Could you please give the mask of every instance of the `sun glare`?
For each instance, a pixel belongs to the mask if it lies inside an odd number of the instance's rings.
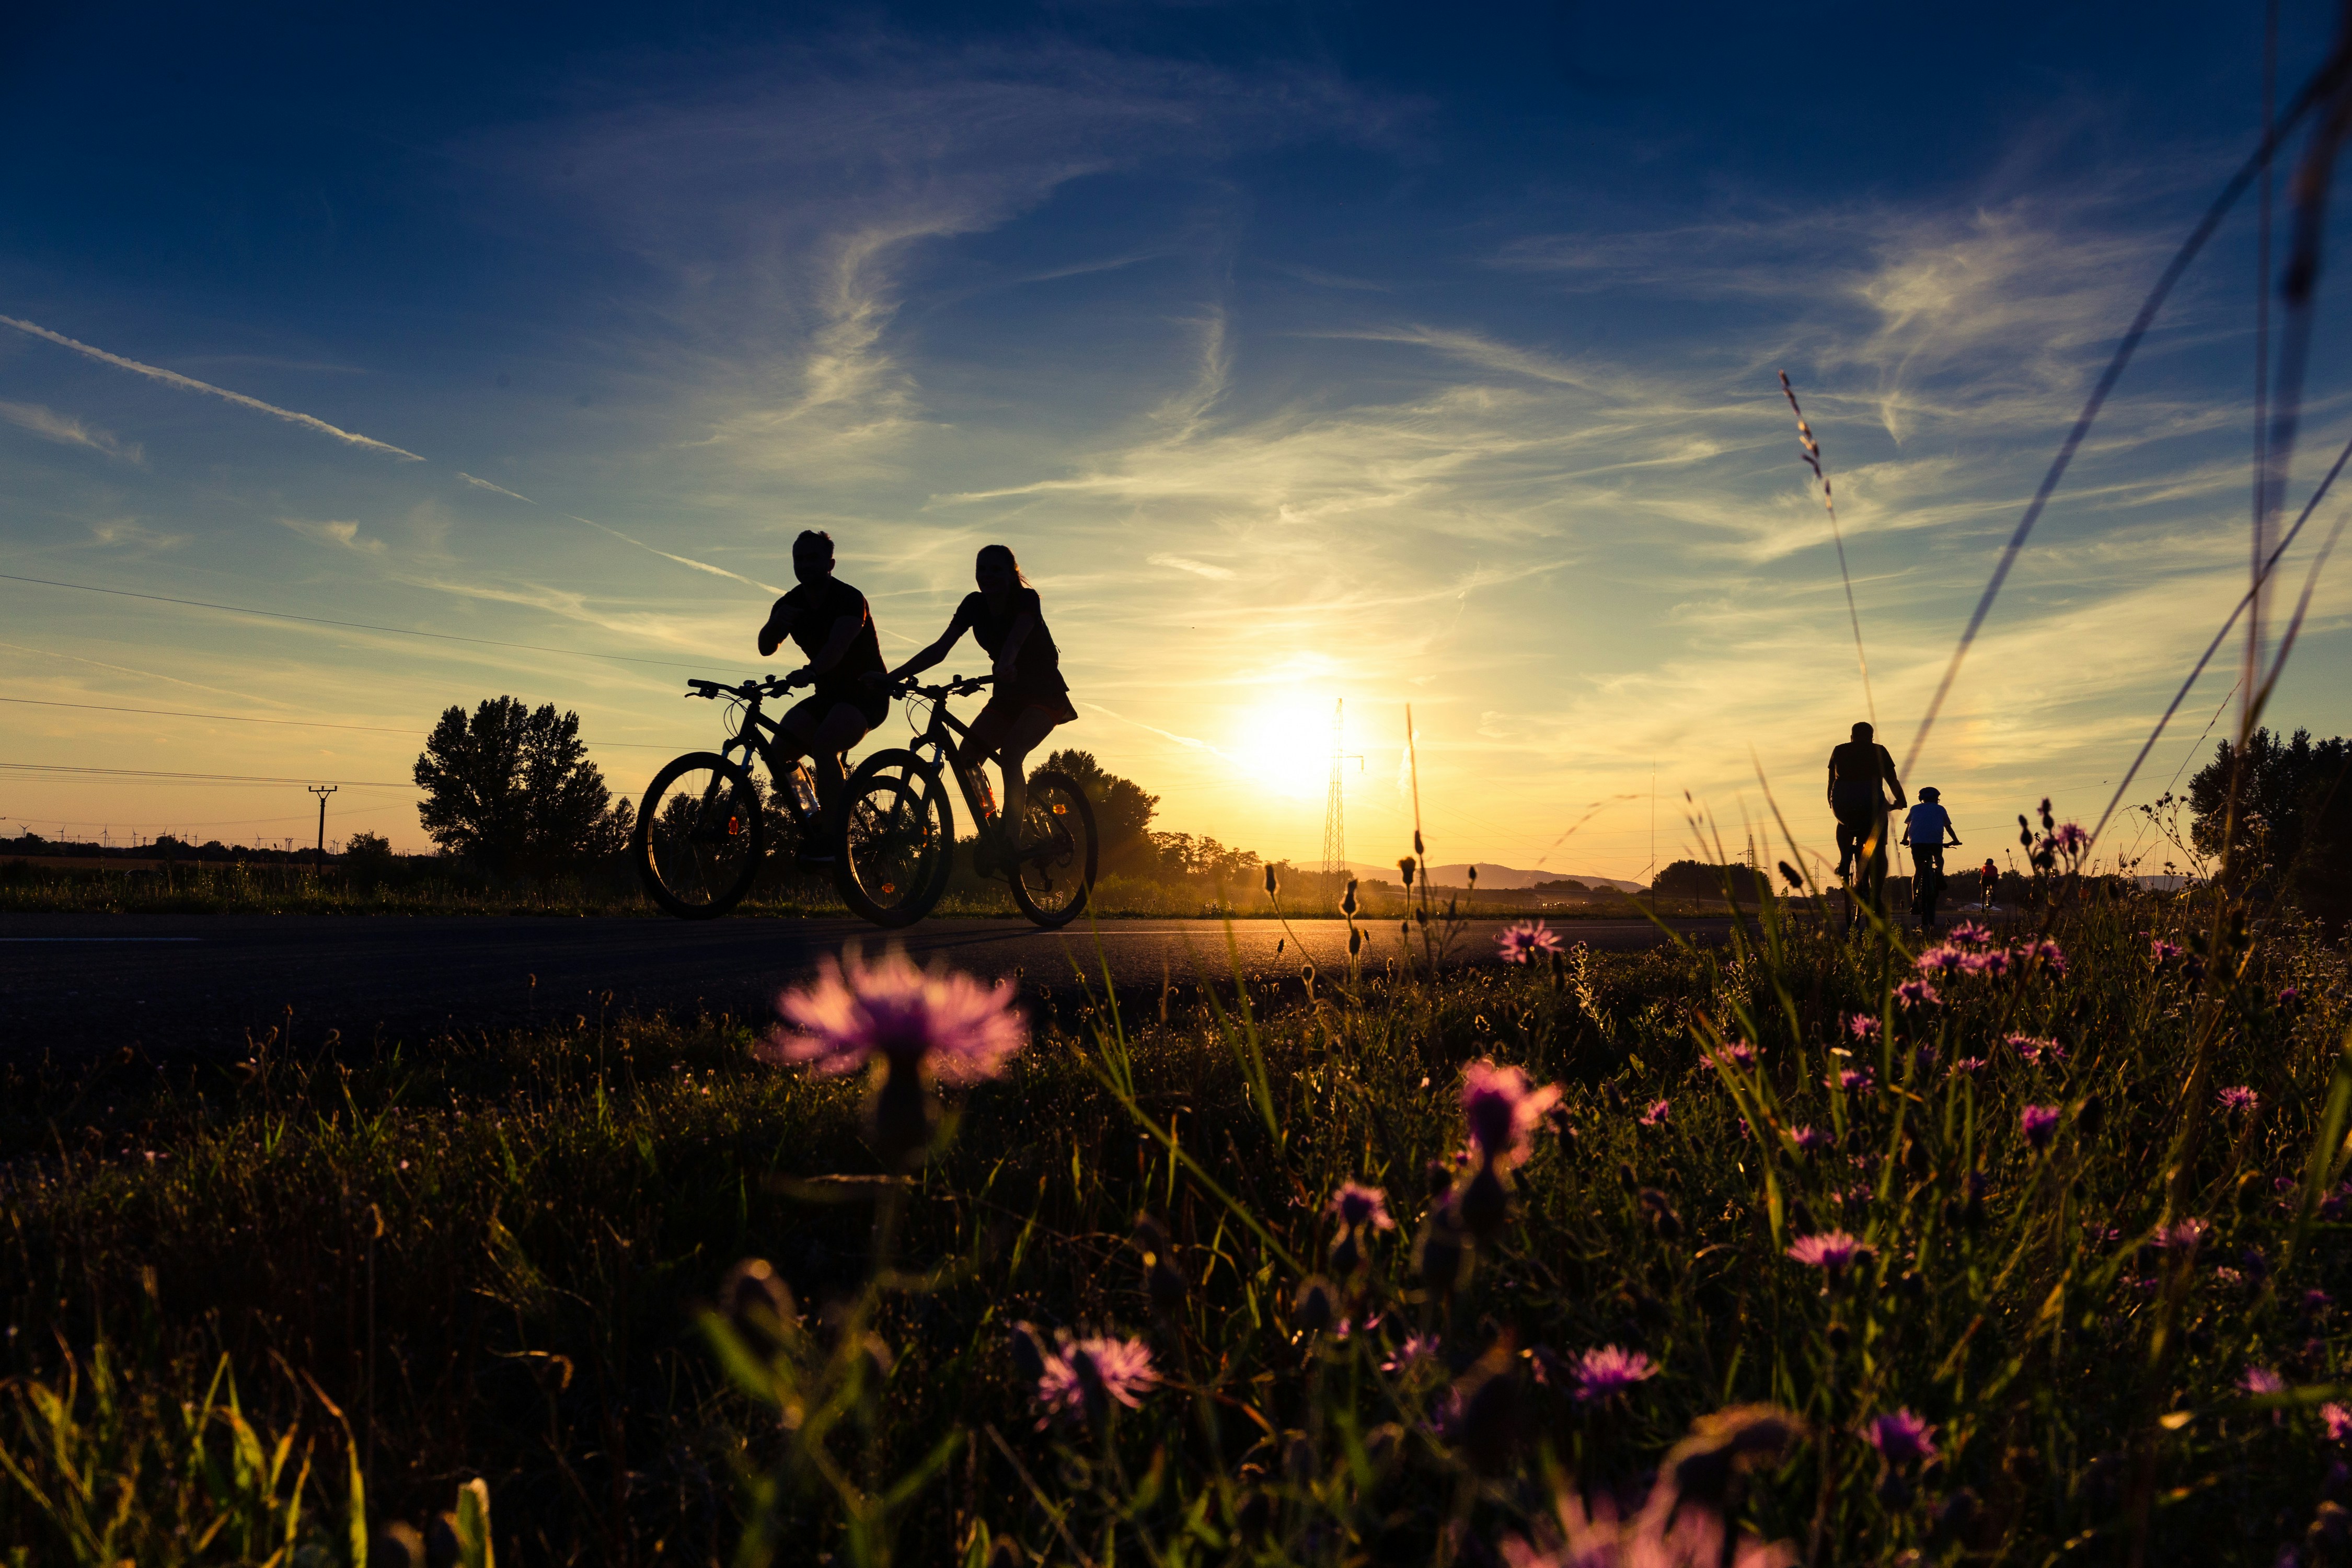
[[[1246,711],[1239,724],[1232,752],[1263,786],[1288,799],[1320,799],[1328,790],[1331,752],[1331,699],[1289,696],[1265,701]]]

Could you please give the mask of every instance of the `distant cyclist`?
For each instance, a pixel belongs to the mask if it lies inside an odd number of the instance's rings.
[[[1903,808],[1906,803],[1890,752],[1874,741],[1874,727],[1866,721],[1853,724],[1849,742],[1834,748],[1828,761],[1828,801],[1836,817],[1840,878],[1845,877],[1851,867],[1864,873],[1874,867],[1879,879],[1885,878],[1888,804],[1885,790],[1892,790],[1894,808]],[[1867,860],[1868,867],[1856,867],[1857,859]]]
[[[2000,873],[1993,859],[1989,856],[1979,871],[1981,906],[1988,910],[1991,908],[1999,882]]]
[[[1933,785],[1918,790],[1918,802],[1906,814],[1904,840],[1912,851],[1915,906],[1919,911],[1922,931],[1933,928],[1935,898],[1944,881],[1944,848],[1960,843],[1948,813],[1939,804],[1940,791]]]
[[[976,591],[965,596],[941,637],[889,673],[892,682],[939,665],[968,630],[992,660],[994,685],[987,703],[970,726],[971,738],[958,755],[964,766],[977,769],[991,752],[998,755],[1003,780],[1001,822],[1019,824],[1025,803],[1025,758],[1055,727],[1077,718],[1058,667],[1058,648],[1043,618],[1040,596],[1022,574],[1012,549],[994,543],[978,551],[975,563]]]
[[[798,585],[777,600],[757,639],[761,657],[772,657],[787,637],[805,655],[814,693],[789,710],[780,721],[780,738],[793,747],[788,755],[781,743],[771,764],[780,779],[802,754],[812,758],[821,800],[829,809],[845,777],[840,757],[886,718],[889,698],[876,680],[885,668],[871,613],[862,593],[834,576],[835,547],[828,532],[805,530],[794,541],[792,559]]]

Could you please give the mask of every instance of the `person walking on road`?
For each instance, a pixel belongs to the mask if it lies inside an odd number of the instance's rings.
[[[1828,760],[1827,796],[1836,821],[1840,856],[1838,875],[1846,881],[1848,900],[1847,930],[1853,928],[1857,882],[1863,901],[1876,910],[1888,869],[1888,812],[1908,804],[1890,752],[1874,740],[1874,725],[1859,721],[1852,727],[1850,741],[1834,748]]]

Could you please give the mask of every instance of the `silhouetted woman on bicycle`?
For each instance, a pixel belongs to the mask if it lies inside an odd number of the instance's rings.
[[[893,682],[939,665],[968,630],[993,660],[994,686],[988,702],[970,726],[971,741],[959,752],[959,762],[975,770],[989,752],[998,755],[1003,778],[1002,821],[1019,824],[1024,805],[1026,758],[1055,727],[1077,718],[1058,665],[1058,649],[1042,617],[1040,596],[1022,574],[1011,548],[995,543],[980,549],[975,561],[976,591],[963,598],[943,636],[890,673]]]

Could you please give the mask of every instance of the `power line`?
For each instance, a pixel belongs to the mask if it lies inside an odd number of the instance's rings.
[[[0,770],[20,773],[144,778],[149,779],[243,784],[308,784],[318,781],[319,774],[298,777],[224,774],[173,771],[142,770],[77,765],[0,763]],[[347,780],[333,781],[354,787],[414,790],[419,787],[412,782]]]
[[[413,736],[426,734],[425,731],[349,724],[320,721],[227,715],[197,711],[79,703],[0,696],[0,702],[6,702],[100,711],[194,718],[236,722],[306,726]],[[586,743],[595,746],[636,749],[669,750],[669,742],[599,742]]]
[[[1,580],[174,605],[205,608],[229,613],[300,623],[482,646],[680,668],[704,668],[675,661],[534,645],[277,612],[0,573]]]

